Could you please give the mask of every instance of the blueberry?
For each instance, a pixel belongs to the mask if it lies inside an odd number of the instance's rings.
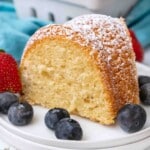
[[[29,103],[25,102],[18,103],[20,102],[14,104],[9,108],[8,113],[8,118],[11,123],[15,125],[20,126],[26,125],[30,123],[33,117],[33,109],[32,107]]]
[[[13,104],[19,101],[19,99],[15,94],[8,92],[3,92],[5,93],[0,93],[0,109],[2,113],[7,114],[8,112],[9,107]]]
[[[146,105],[150,105],[150,83],[146,83],[148,84],[144,84],[144,85],[140,87],[140,92],[139,93],[141,102]]]
[[[131,133],[139,131],[144,125],[146,121],[146,113],[144,109],[139,105],[135,104],[128,104],[126,105],[121,109],[120,110],[118,113],[117,119],[120,127],[125,131]]]
[[[61,119],[56,125],[55,132],[55,134],[58,139],[73,140],[81,140],[83,134],[80,124],[76,121],[70,118],[63,118],[65,119]]]
[[[141,75],[139,76],[138,77],[139,87],[140,87],[145,84],[148,83],[150,83],[150,77],[148,76]]]
[[[53,129],[53,131],[55,127],[57,123],[57,122],[64,118],[69,118],[70,116],[67,110],[66,110],[62,108],[55,108],[51,109],[46,113],[45,118],[45,122],[46,126],[50,129]]]

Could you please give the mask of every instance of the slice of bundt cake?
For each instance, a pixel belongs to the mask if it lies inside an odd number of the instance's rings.
[[[73,114],[76,114],[104,124],[113,124],[117,113],[120,108],[127,103],[139,103],[138,89],[137,76],[135,62],[135,56],[133,50],[129,33],[123,19],[113,18],[107,16],[94,14],[92,15],[87,15],[78,17],[63,25],[50,25],[42,28],[33,35],[27,44],[21,61],[20,69],[23,87],[23,98],[33,104],[38,104],[48,108],[59,107],[65,108]]]

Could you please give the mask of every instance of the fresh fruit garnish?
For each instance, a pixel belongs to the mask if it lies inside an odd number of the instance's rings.
[[[143,61],[144,53],[143,54],[144,51],[142,47],[135,34],[131,29],[129,29],[130,35],[131,35],[133,48],[136,55],[136,60],[140,62],[142,62]]]
[[[9,92],[3,92],[5,93],[0,93],[0,109],[2,113],[7,114],[8,110],[12,104],[17,103],[15,102],[19,102],[19,98],[14,94]]]
[[[145,84],[148,83],[150,83],[150,77],[149,76],[139,75],[138,78],[139,87],[140,87]]]
[[[21,83],[19,75],[18,68],[17,64],[15,60],[11,55],[6,53],[2,50],[0,50],[0,92],[4,92],[7,91],[17,93],[21,92],[22,87],[21,84]]]
[[[146,105],[150,105],[150,83],[147,83],[143,85],[140,87],[140,92],[139,93],[141,102]]]
[[[121,109],[120,110],[118,113],[117,120],[120,127],[125,131],[131,133],[139,131],[144,125],[146,121],[146,113],[144,109],[139,105],[135,104],[128,104],[126,105]]]
[[[8,118],[11,123],[15,125],[20,126],[26,125],[30,123],[33,117],[33,109],[31,105],[29,103],[25,102],[20,102],[22,103],[16,103],[11,106],[8,111]]]
[[[45,118],[45,122],[46,126],[50,129],[54,129],[55,128],[57,123],[62,119],[65,118],[69,118],[70,116],[70,115],[67,110],[66,110],[62,108],[55,108],[51,109],[46,113]]]
[[[61,119],[56,125],[55,132],[55,134],[58,139],[73,140],[81,140],[83,134],[82,129],[79,123],[76,121],[70,118],[63,118],[65,119]]]

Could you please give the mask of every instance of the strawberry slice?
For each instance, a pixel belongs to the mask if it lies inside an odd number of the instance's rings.
[[[143,55],[144,51],[142,47],[135,34],[131,29],[129,29],[130,35],[132,39],[132,43],[134,51],[136,55],[136,61],[142,62],[144,57],[144,53]]]
[[[17,93],[21,92],[22,88],[21,82],[20,78],[17,64],[15,60],[11,55],[6,53],[2,50],[0,50],[0,92],[4,92],[7,91],[15,93]]]

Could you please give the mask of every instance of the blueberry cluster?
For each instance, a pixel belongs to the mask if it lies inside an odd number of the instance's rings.
[[[119,126],[125,131],[129,133],[137,132],[138,131],[143,128],[144,125],[146,121],[146,118],[147,116],[145,111],[141,105],[133,104],[128,104],[119,110],[117,118]],[[139,94],[141,103],[145,105],[150,105],[150,78],[149,76],[145,76],[141,75],[138,77],[139,89],[140,89]]]
[[[81,140],[82,136],[83,132],[82,134],[82,129],[79,123],[73,119],[70,118],[70,115],[67,110],[66,110],[62,108],[55,108],[51,109],[46,113],[45,118],[45,123],[48,128],[54,130],[55,134],[58,139],[73,140]]]
[[[33,117],[33,109],[31,105],[29,103],[25,102],[19,102],[19,97],[12,93],[8,92],[3,92],[5,93],[0,93],[0,112],[4,114],[7,114],[8,116],[9,121],[13,124],[17,126],[21,126],[26,125],[30,123]]]

